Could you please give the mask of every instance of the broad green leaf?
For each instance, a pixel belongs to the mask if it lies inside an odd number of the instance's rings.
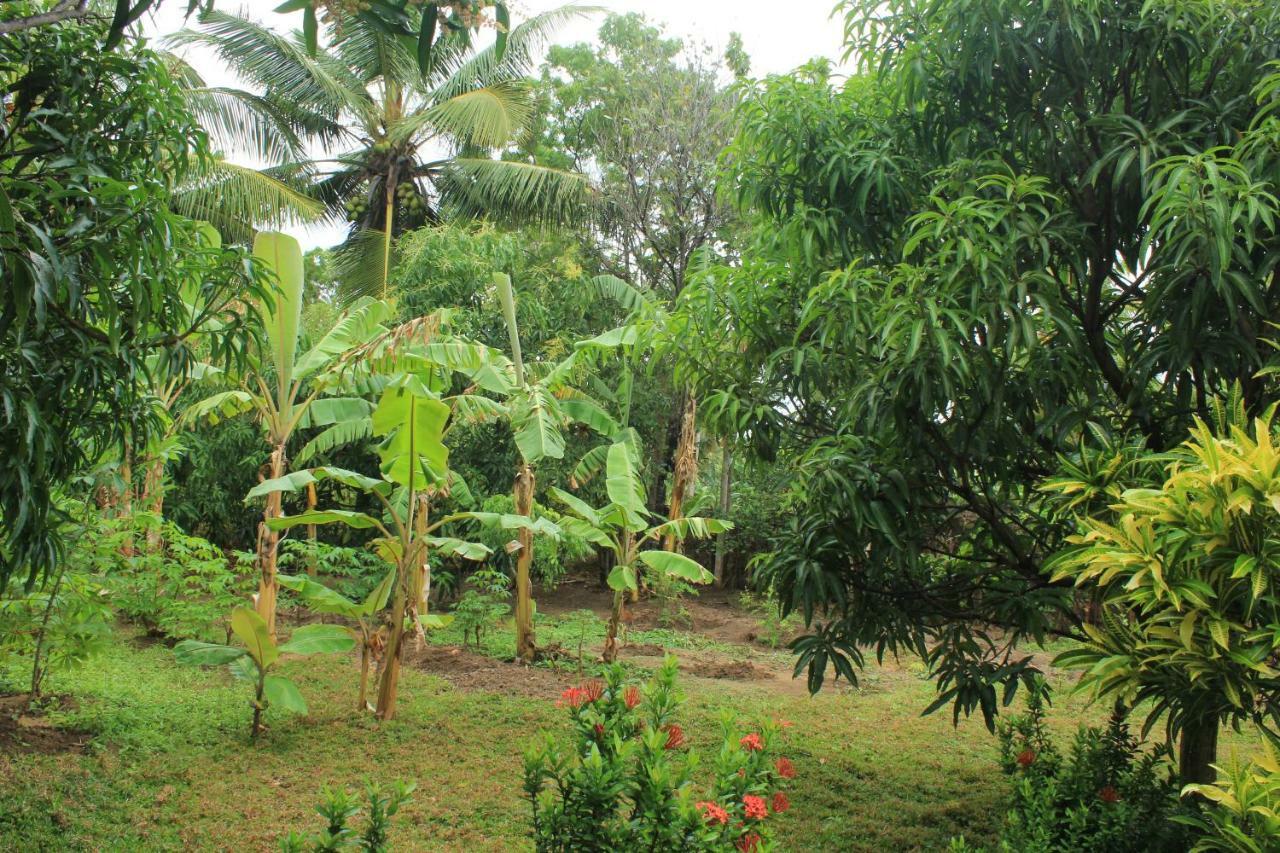
[[[297,378],[305,377],[317,371],[325,369],[339,356],[356,347],[369,342],[382,333],[387,331],[383,324],[393,317],[394,313],[389,304],[366,296],[357,300],[318,343],[299,358],[295,371]]]
[[[368,417],[372,410],[372,405],[366,400],[356,397],[326,397],[314,400],[308,407],[298,423],[299,428],[322,427],[359,421]]]
[[[581,519],[566,516],[561,518],[558,523],[565,535],[581,539],[605,548],[612,548],[615,544],[607,532]]]
[[[600,517],[599,512],[584,501],[577,497],[556,487],[551,487],[549,490],[552,496],[558,500],[589,524],[596,527],[600,526]]]
[[[303,698],[296,685],[288,679],[277,676],[265,676],[263,687],[263,693],[270,707],[301,714],[307,714],[307,707]]]
[[[297,593],[309,609],[318,613],[329,613],[352,617],[361,615],[361,607],[332,589],[304,575],[293,575],[277,574],[277,584]]]
[[[349,651],[354,648],[355,643],[348,629],[339,625],[314,624],[297,628],[291,635],[289,641],[279,646],[279,652],[307,655],[321,653],[332,653]]]
[[[636,556],[639,561],[667,575],[677,577],[694,583],[705,584],[714,581],[714,575],[695,561],[681,554],[665,551],[651,550],[641,552]]]
[[[193,640],[185,640],[176,644],[173,650],[176,659],[179,663],[205,666],[226,664],[246,655],[245,650],[224,645],[207,643]]]
[[[558,403],[544,388],[534,387],[526,394],[520,395],[511,402],[511,417],[517,448],[525,462],[532,464],[545,458],[558,459],[563,457],[565,445],[560,428],[561,414]]]
[[[384,496],[390,493],[392,489],[392,484],[384,480],[369,477],[347,469],[328,466],[312,468],[311,470],[317,481],[326,480],[332,480],[352,488],[367,492],[375,492]]]
[[[652,528],[648,532],[648,536],[655,539],[661,539],[668,535],[673,535],[677,540],[692,539],[705,539],[717,534],[730,530],[733,526],[731,522],[715,519],[700,517],[685,517],[665,522]]]
[[[474,394],[464,394],[446,398],[444,402],[453,408],[453,422],[458,423],[475,424],[505,419],[509,414],[509,410],[502,404],[485,397]]]
[[[560,536],[560,527],[546,518],[531,519],[526,516],[508,513],[470,512],[463,512],[451,515],[444,519],[444,522],[468,519],[475,520],[488,527],[508,530],[521,529],[528,529],[536,534],[556,537]]]
[[[616,348],[622,346],[633,346],[640,340],[640,334],[638,328],[632,324],[612,329],[592,338],[578,342],[574,345],[579,349],[592,347],[607,348]]]
[[[428,614],[423,616],[419,617],[419,622],[425,630],[437,630],[447,627],[453,622],[455,617],[451,615]]]
[[[492,549],[482,544],[449,537],[429,537],[428,542],[430,549],[443,556],[457,556],[464,559],[475,561],[482,561],[492,553]]]
[[[584,424],[606,438],[612,438],[620,432],[621,426],[611,417],[596,402],[584,397],[576,397],[560,401],[560,410],[570,419]]]
[[[635,571],[631,566],[625,565],[618,565],[613,568],[607,579],[607,583],[610,588],[616,591],[624,591],[637,589],[637,585]]]
[[[392,593],[396,579],[396,568],[392,567],[386,574],[382,580],[366,597],[360,607],[360,615],[370,616],[382,610],[386,605]]]
[[[277,288],[263,311],[263,318],[273,366],[280,386],[287,387],[293,380],[302,304],[304,280],[302,252],[296,239],[285,234],[274,232],[259,232],[255,237],[253,249],[254,258],[275,274]]]
[[[624,443],[615,443],[609,447],[606,465],[606,491],[611,501],[623,509],[627,515],[629,526],[638,527],[643,526],[643,519],[647,514],[644,488],[636,471],[633,456],[629,448]]]
[[[284,530],[305,525],[322,525],[338,523],[357,529],[381,528],[380,522],[365,513],[343,510],[311,510],[294,515],[268,519],[267,524],[271,530]]]
[[[245,497],[246,503],[256,498],[265,496],[274,492],[295,492],[317,481],[317,477],[309,470],[291,472],[281,477],[264,480],[250,490]]]
[[[182,418],[188,422],[203,421],[210,424],[216,424],[224,420],[254,409],[253,396],[242,390],[231,390],[214,394],[188,407],[183,413]]]
[[[279,657],[279,651],[269,634],[265,619],[251,608],[242,606],[233,611],[230,622],[232,631],[245,645],[249,653],[262,669],[269,669]]]
[[[447,405],[426,393],[423,387],[407,385],[387,388],[373,414],[373,433],[385,437],[379,448],[383,475],[396,484],[418,490],[446,480],[448,452],[443,443],[443,431],[451,411]]]

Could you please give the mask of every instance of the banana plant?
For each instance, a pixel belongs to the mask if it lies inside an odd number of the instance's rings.
[[[531,574],[534,553],[533,536],[537,528],[531,518],[536,481],[535,466],[542,459],[562,459],[566,448],[562,429],[574,419],[608,435],[617,431],[617,425],[591,399],[569,387],[568,382],[579,366],[576,351],[541,373],[540,378],[532,378],[524,362],[516,317],[516,304],[510,276],[497,272],[493,278],[510,342],[510,357],[514,372],[514,382],[506,390],[506,414],[511,424],[520,461],[515,472],[513,491],[514,513],[531,521],[519,529],[516,568],[515,636],[517,658],[530,662],[537,654]]]
[[[307,607],[317,613],[337,615],[356,622],[355,628],[344,628],[359,645],[361,652],[361,670],[357,710],[363,711],[370,707],[367,700],[367,687],[371,661],[376,654],[379,641],[375,616],[386,607],[396,580],[394,566],[362,601],[357,602],[306,576],[281,574],[278,578],[280,585],[297,593]]]
[[[262,729],[262,715],[271,706],[302,714],[307,714],[306,704],[296,685],[290,679],[270,674],[283,654],[309,655],[319,653],[348,652],[354,647],[354,641],[345,628],[331,625],[310,625],[296,629],[288,642],[277,645],[264,619],[253,609],[242,606],[233,611],[230,621],[231,630],[245,646],[241,647],[187,640],[178,643],[174,649],[175,658],[182,663],[197,665],[228,665],[233,675],[254,684],[253,714],[250,739],[255,742]]]
[[[661,543],[669,535],[679,542],[691,538],[705,538],[732,528],[730,522],[700,517],[686,517],[656,521],[648,509],[643,484],[637,473],[636,449],[633,444],[618,442],[608,447],[606,463],[606,492],[610,503],[595,509],[576,496],[553,487],[550,492],[573,514],[560,520],[559,525],[563,530],[612,551],[616,563],[606,580],[614,594],[603,654],[605,662],[613,662],[617,655],[617,639],[625,594],[638,590],[641,569],[646,568],[672,578],[699,584],[710,583],[714,578],[708,570],[690,558],[674,551],[642,549],[647,542]]]
[[[468,519],[518,530],[533,523],[517,516],[464,512],[430,521],[431,500],[448,495],[458,481],[448,470],[448,452],[442,440],[451,409],[418,375],[401,375],[386,387],[372,416],[372,433],[383,439],[378,447],[381,479],[342,469],[322,467],[296,472],[260,484],[250,492],[250,498],[276,491],[295,491],[322,480],[332,480],[374,496],[383,506],[383,517],[345,510],[314,510],[273,519],[268,523],[276,532],[303,525],[339,523],[358,529],[373,530],[381,535],[372,544],[380,555],[394,566],[395,579],[388,636],[384,651],[375,713],[382,720],[394,717],[406,629],[410,626],[436,627],[425,612],[430,576],[428,558],[431,553],[479,561],[492,552],[483,545],[437,534],[444,525]],[[539,532],[558,533],[558,528],[542,520]]]
[[[269,449],[267,481],[276,481],[287,473],[287,446],[296,429],[309,426],[324,426],[356,418],[369,412],[369,402],[356,396],[320,396],[344,388],[336,371],[345,353],[386,332],[383,322],[392,314],[389,304],[369,299],[358,300],[316,345],[300,354],[302,297],[304,288],[302,252],[296,240],[282,233],[260,232],[254,240],[254,260],[275,275],[275,297],[262,307],[268,350],[241,379],[240,387],[213,395],[190,407],[184,417],[214,421],[253,411],[262,426]],[[257,547],[259,579],[256,607],[274,637],[277,590],[277,563],[279,535],[269,522],[282,515],[282,493],[257,489],[253,492],[266,498]]]

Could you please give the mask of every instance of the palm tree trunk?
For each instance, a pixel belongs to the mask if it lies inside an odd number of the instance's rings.
[[[1215,782],[1216,772],[1212,766],[1216,759],[1219,726],[1216,717],[1205,720],[1190,721],[1183,727],[1179,748],[1179,772],[1183,786],[1194,783],[1209,784]]]
[[[728,520],[731,510],[732,450],[727,440],[722,443],[722,450],[720,488],[718,515],[720,519]],[[724,572],[727,553],[727,546],[726,533],[721,533],[717,536],[714,569],[714,585],[721,588],[724,584]]]
[[[517,533],[520,546],[517,557],[515,586],[516,590],[515,621],[517,658],[525,662],[532,662],[536,654],[536,645],[533,621],[533,605],[531,575],[531,566],[533,558],[533,535],[531,530],[522,527]],[[532,519],[532,508],[535,480],[534,469],[523,463],[517,471],[514,486],[514,513]]]
[[[275,622],[278,587],[276,581],[279,533],[268,526],[270,520],[282,516],[282,492],[274,491],[268,494],[262,522],[259,527],[259,545],[258,550],[260,577],[259,589],[256,601],[256,610],[267,624],[268,631],[273,640],[276,636]],[[285,448],[282,442],[276,444],[272,451],[270,462],[270,478],[275,479],[285,474]]]

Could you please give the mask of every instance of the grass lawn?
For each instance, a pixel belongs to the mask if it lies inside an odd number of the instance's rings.
[[[451,647],[435,646],[404,670],[398,719],[384,725],[354,710],[357,672],[352,658],[319,657],[286,661],[282,672],[297,681],[311,709],[308,717],[268,714],[269,730],[256,748],[247,744],[248,691],[224,671],[179,667],[163,645],[141,645],[122,631],[107,653],[84,669],[55,678],[51,691],[72,697],[45,721],[86,732],[87,745],[72,751],[0,754],[0,850],[274,850],[287,831],[319,829],[314,807],[323,784],[354,787],[364,778],[415,780],[418,792],[396,821],[396,850],[527,850],[527,805],[521,794],[521,754],[538,731],[569,732],[564,713],[553,702],[560,688],[576,679],[576,662],[526,669]],[[932,692],[917,664],[870,669],[860,689],[826,691],[811,699],[797,683],[780,677],[787,655],[696,633],[665,629],[631,634],[632,647],[664,646],[681,656],[686,705],[683,719],[695,748],[709,749],[725,711],[747,721],[769,717],[790,720],[787,751],[798,767],[790,811],[776,818],[783,850],[940,850],[954,834],[985,845],[994,841],[1006,785],[995,763],[996,742],[976,718],[952,727],[949,714],[919,717]],[[581,611],[541,614],[540,640],[572,648],[595,629]],[[1052,720],[1065,731],[1102,713],[1074,697],[1059,696]],[[488,652],[500,655],[511,643],[505,629],[487,635]],[[627,657],[640,676],[658,657]],[[749,677],[698,677],[694,672],[743,674]],[[446,658],[456,663],[430,673]],[[459,641],[445,633],[436,642]]]

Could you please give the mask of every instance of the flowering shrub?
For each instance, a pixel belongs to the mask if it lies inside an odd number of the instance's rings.
[[[1010,719],[999,730],[1002,770],[1013,779],[1013,802],[1002,833],[1002,850],[1033,850],[1179,851],[1187,849],[1187,830],[1172,820],[1187,809],[1181,803],[1171,753],[1166,745],[1147,751],[1130,733],[1122,715],[1114,715],[1106,728],[1081,727],[1065,756],[1055,747],[1044,725],[1044,697],[1043,690],[1032,692],[1027,713]]]
[[[533,833],[538,851],[674,850],[764,852],[772,849],[770,817],[791,807],[783,786],[796,774],[790,759],[771,755],[780,727],[774,723],[743,734],[728,717],[722,722],[724,742],[714,760],[714,782],[705,794],[697,794],[691,777],[699,758],[686,747],[685,731],[674,717],[682,699],[675,688],[677,661],[669,656],[645,689],[626,683],[622,667],[609,667],[603,681],[591,681],[565,690],[558,704],[570,713],[574,728],[574,749],[565,749],[552,738],[525,754],[525,791],[532,805]]]

